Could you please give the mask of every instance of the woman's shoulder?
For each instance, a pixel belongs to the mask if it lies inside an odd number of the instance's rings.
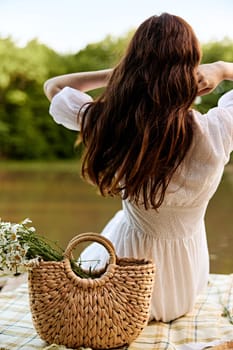
[[[227,131],[232,131],[233,134],[233,90],[230,90],[221,97],[218,102],[217,106],[210,109],[205,113],[203,114],[195,110],[193,111],[194,113],[194,117],[196,122],[203,130],[208,129],[205,131],[210,131],[211,127],[214,128],[218,127],[224,129],[224,125],[225,126],[227,127]]]
[[[233,90],[231,90],[227,92],[219,99],[218,104],[219,107],[227,108],[231,108],[232,107],[233,109]]]
[[[229,91],[220,98],[217,106],[210,109],[207,113],[203,114],[197,111],[193,111],[194,117],[195,122],[197,127],[196,130],[196,137],[200,143],[200,145],[206,145],[214,151],[218,156],[222,153],[227,160],[230,154],[233,150],[233,91]]]

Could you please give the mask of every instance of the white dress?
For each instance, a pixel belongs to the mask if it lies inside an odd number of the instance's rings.
[[[197,296],[207,284],[209,271],[209,259],[204,218],[208,203],[219,185],[225,165],[229,160],[229,156],[233,149],[233,89],[220,98],[218,106],[203,115],[194,110],[196,126],[193,144],[186,157],[175,174],[169,186],[163,203],[158,212],[152,209],[146,210],[142,207],[138,207],[127,200],[122,201],[122,210],[116,214],[103,230],[102,234],[111,240],[115,246],[117,255],[121,257],[126,256],[140,258],[152,259],[156,266],[156,276],[151,305],[150,318],[167,322],[183,315],[192,310]],[[92,101],[90,96],[74,89],[66,87],[52,99],[50,113],[56,122],[74,130],[80,130],[77,121],[77,114],[83,103]],[[81,260],[101,260],[103,265],[107,262],[108,254],[104,248],[97,243],[93,243],[82,253]]]

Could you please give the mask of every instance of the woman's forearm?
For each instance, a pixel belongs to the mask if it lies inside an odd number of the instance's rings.
[[[233,80],[233,63],[229,62],[219,61],[213,63],[207,64],[203,64],[199,66],[197,74],[198,78],[198,95],[201,96],[209,93],[213,91],[221,81],[226,80]]]
[[[77,89],[81,91],[87,91],[99,88],[106,86],[110,76],[112,69],[106,69],[104,70],[95,71],[87,72],[82,72],[69,74],[58,76],[52,78],[47,80],[44,84],[44,91],[46,96],[50,100],[62,89],[67,86]]]
[[[223,79],[224,80],[233,80],[233,63],[231,62],[224,62],[220,61],[219,64],[222,65]]]

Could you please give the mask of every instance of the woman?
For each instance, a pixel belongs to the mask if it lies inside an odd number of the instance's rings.
[[[108,224],[102,233],[113,242],[118,256],[128,256],[151,259],[155,262],[157,270],[151,306],[151,319],[167,322],[183,315],[192,310],[197,296],[208,283],[209,261],[204,220],[207,205],[216,190],[233,147],[233,91],[227,93],[218,101],[218,107],[211,109],[205,116],[191,108],[196,96],[209,93],[224,79],[233,80],[233,63],[219,62],[200,66],[201,53],[198,41],[191,27],[182,18],[165,13],[159,16],[151,17],[141,24],[132,39],[124,57],[114,70],[76,73],[52,78],[45,83],[45,93],[51,102],[50,112],[56,122],[74,130],[81,130],[81,137],[86,147],[82,168],[82,175],[97,186],[103,195],[118,195],[122,197],[123,208]],[[100,259],[103,264],[107,261],[108,253],[95,243],[87,248],[82,255],[81,260]],[[106,86],[104,93],[94,102],[84,91]]]

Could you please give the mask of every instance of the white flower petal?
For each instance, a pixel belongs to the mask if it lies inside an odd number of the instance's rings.
[[[32,222],[31,219],[27,218],[22,221],[22,225],[25,225]]]

